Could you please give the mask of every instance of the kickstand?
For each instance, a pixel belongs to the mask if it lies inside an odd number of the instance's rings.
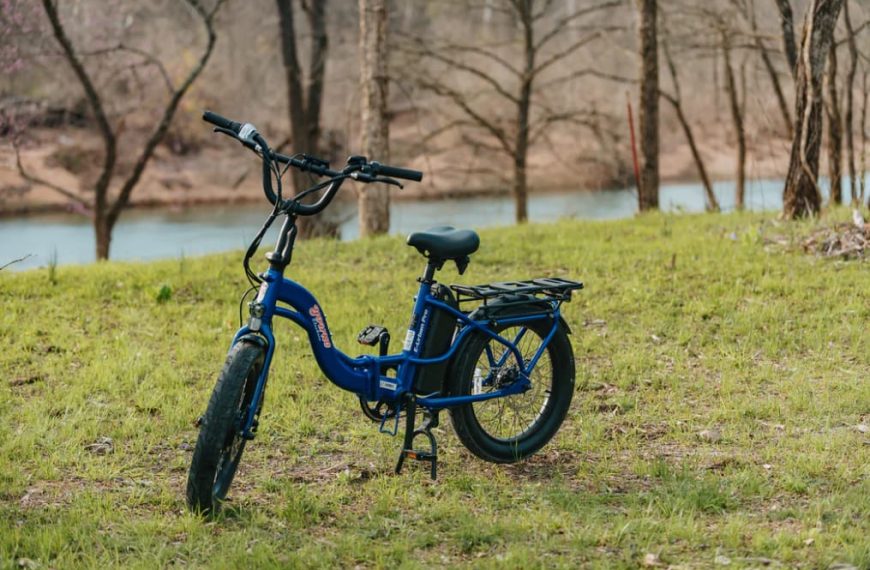
[[[430,462],[430,474],[433,481],[437,478],[437,443],[431,429],[438,426],[439,420],[437,411],[423,410],[424,420],[420,428],[415,429],[415,419],[417,407],[415,398],[412,394],[408,399],[406,415],[406,424],[403,441],[403,447],[400,453],[395,471],[398,475],[401,471],[406,457],[420,461]],[[430,447],[430,451],[417,450],[413,448],[414,439],[420,435],[424,435],[427,439]]]

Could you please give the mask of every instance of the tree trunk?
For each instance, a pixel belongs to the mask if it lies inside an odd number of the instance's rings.
[[[389,163],[389,124],[387,116],[388,90],[387,47],[387,34],[388,18],[386,0],[360,0],[360,63],[362,118],[362,153],[371,159]],[[359,226],[361,237],[387,233],[390,225],[390,195],[387,185],[366,185],[359,193]]]
[[[681,102],[681,87],[676,65],[669,48],[668,33],[664,29],[662,46],[666,64],[671,77],[674,88],[674,95],[669,95],[663,91],[659,93],[673,106],[688,143],[705,191],[705,209],[709,212],[720,212],[720,206],[714,192],[702,158],[696,143],[694,135],[689,122],[684,113]]]
[[[729,103],[737,144],[737,156],[735,190],[735,206],[738,211],[742,211],[745,206],[745,177],[746,155],[746,140],[743,111],[739,96],[731,59],[731,49],[729,32],[722,30],[722,42],[726,87],[729,99]]]
[[[116,136],[111,126],[101,98],[84,66],[75,51],[60,20],[56,5],[49,0],[43,0],[43,6],[51,24],[55,38],[61,46],[65,57],[83,88],[87,100],[96,119],[104,149],[102,169],[94,189],[94,226],[96,238],[96,255],[98,260],[108,259],[111,229],[105,221],[108,208],[108,191],[115,169],[117,158]]]
[[[515,203],[516,223],[522,223],[528,221],[527,202],[527,178],[525,158],[517,156],[515,160],[514,165],[513,194]]]
[[[819,156],[822,136],[822,81],[829,49],[833,39],[834,27],[844,0],[812,0],[812,4],[808,7],[802,34],[801,51],[796,74],[796,112],[795,135],[793,139],[789,166],[783,192],[783,218],[792,219],[817,214],[820,209],[821,196],[817,185]]]
[[[303,94],[302,72],[297,53],[293,4],[292,0],[276,0],[279,16],[282,60],[284,65],[287,88],[288,108],[291,130],[291,153],[305,153],[317,156],[320,133],[320,113],[323,90],[323,79],[328,48],[328,38],[325,28],[325,18],[326,0],[318,0],[303,6],[307,13],[311,32],[310,64],[307,97]],[[300,237],[338,236],[338,226],[327,213],[322,213],[315,217],[309,216],[301,217],[297,223]],[[293,184],[296,194],[310,186],[310,177],[296,169],[291,169]],[[320,194],[308,197],[307,202],[316,201]]]
[[[835,42],[832,41],[829,53],[829,58],[827,78],[828,96],[828,153],[830,188],[830,202],[837,205],[842,204],[842,119],[840,114],[837,87],[837,59]]]
[[[658,103],[659,97],[656,19],[657,15],[657,0],[636,0],[640,14],[640,73],[641,77],[640,94],[639,125],[642,161],[640,182],[638,190],[640,212],[659,208],[659,114]]]
[[[514,158],[514,190],[516,222],[521,223],[528,221],[528,213],[527,204],[528,200],[527,181],[527,159],[529,135],[528,131],[531,85],[531,81],[524,81],[518,106],[518,129]]]
[[[793,12],[792,11],[789,0],[775,0],[780,13],[783,39],[783,50],[792,76],[796,78],[797,58],[797,48],[795,40]]]
[[[758,50],[766,71],[771,82],[776,97],[779,110],[784,122],[786,135],[790,138],[793,136],[793,125],[788,106],[780,81],[769,52],[758,29],[754,0],[748,3],[744,5],[744,11],[750,24],[755,45]]]
[[[326,16],[327,0],[318,0],[307,2],[303,0],[302,4],[306,13],[311,34],[309,55],[308,82],[305,104],[305,125],[307,132],[307,143],[313,152],[320,152],[319,146],[321,135],[321,113],[325,78],[324,80],[329,45],[326,27]]]
[[[527,158],[529,142],[529,128],[533,75],[534,74],[536,49],[534,43],[534,19],[531,0],[520,0],[518,14],[520,18],[524,36],[524,71],[520,81],[520,87],[517,99],[517,135],[514,147],[514,172],[513,191],[515,202],[515,214],[517,223],[525,223],[528,219],[527,203],[528,199],[527,178]]]
[[[761,56],[775,93],[779,110],[784,122],[786,135],[791,139],[793,136],[793,121],[791,117],[786,99],[777,74],[769,55],[759,38],[756,43],[760,50]]]
[[[859,203],[863,202],[865,194],[866,165],[867,133],[867,125],[868,89],[868,75],[866,69],[863,74],[862,87],[862,105],[860,121],[861,134],[861,155],[859,173]],[[868,193],[868,208],[870,208],[870,193]]]
[[[857,206],[859,202],[854,145],[853,115],[854,103],[853,92],[858,60],[858,53],[855,38],[855,31],[852,26],[849,10],[849,1],[845,0],[843,7],[846,27],[848,49],[850,56],[850,61],[844,88],[846,92],[844,126],[846,138],[847,165],[850,182],[850,198],[853,206]]]
[[[94,215],[94,226],[96,242],[96,256],[97,260],[107,260],[109,257],[113,225],[105,214],[99,215]]]
[[[709,212],[720,212],[720,206],[716,197],[712,189],[712,185],[707,172],[695,140],[691,127],[684,113],[681,105],[679,101],[666,95],[666,99],[673,106],[690,148],[691,153],[701,179],[705,194],[705,209]]]

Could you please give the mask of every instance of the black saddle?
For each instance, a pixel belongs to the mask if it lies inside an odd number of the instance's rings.
[[[414,232],[407,237],[407,244],[416,248],[422,255],[436,262],[443,262],[449,260],[466,261],[466,257],[478,250],[480,242],[479,236],[473,230],[458,230],[450,226],[439,226],[420,232]]]

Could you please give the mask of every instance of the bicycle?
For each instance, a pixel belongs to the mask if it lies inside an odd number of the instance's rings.
[[[435,280],[436,272],[452,261],[463,275],[480,242],[476,232],[443,226],[411,234],[407,241],[427,259],[400,354],[389,354],[390,333],[382,326],[370,325],[357,338],[362,345],[378,346],[378,354],[352,358],[335,347],[322,306],[308,290],[283,275],[292,259],[299,216],[317,215],[329,205],[345,180],[402,186],[398,179],[421,181],[422,172],[385,165],[352,155],[342,170],[331,170],[327,161],[303,154],[288,156],[273,151],[253,125],[238,123],[207,111],[202,119],[215,125],[215,131],[233,137],[262,159],[263,191],[274,208],[244,255],[243,267],[258,295],[249,304],[249,319],[236,333],[204,415],[196,422],[200,430],[190,466],[186,495],[189,507],[197,513],[215,513],[226,498],[247,442],[256,435],[275,344],[271,323],[275,317],[288,319],[306,331],[311,349],[322,372],[333,384],[358,395],[363,414],[380,425],[379,431],[396,436],[401,418],[405,420],[403,443],[394,472],[400,473],[406,459],[428,462],[433,480],[437,473],[437,443],[431,429],[438,425],[440,411],[448,409],[458,439],[474,455],[489,462],[512,463],[535,453],[554,436],[566,416],[573,395],[575,368],[567,324],[559,309],[583,283],[559,278],[549,278],[446,287]],[[266,254],[269,270],[255,275],[249,264],[267,230],[278,216],[284,217],[275,250]],[[291,167],[327,178],[286,200],[282,196],[282,176]],[[315,203],[304,203],[302,198],[325,189]],[[428,448],[414,448],[416,438],[424,437]],[[424,417],[417,427],[418,410]]]

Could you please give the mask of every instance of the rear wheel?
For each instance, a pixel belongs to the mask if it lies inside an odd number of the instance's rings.
[[[263,346],[251,341],[241,340],[232,347],[213,391],[205,414],[202,419],[199,435],[192,459],[187,486],[187,501],[191,510],[205,514],[215,513],[225,498],[236,473],[246,442],[241,433],[241,428],[251,404],[257,381],[263,368],[265,353]]]
[[[498,463],[510,463],[526,458],[544,446],[557,432],[567,413],[573,395],[575,371],[573,353],[565,330],[560,324],[529,376],[531,387],[525,393],[463,405],[450,410],[452,423],[459,439],[473,454],[485,460]],[[520,375],[520,364],[513,353],[503,344],[482,334],[474,334],[461,347],[448,378],[449,394],[455,396],[481,394],[498,390],[517,380]],[[552,320],[540,319],[520,325],[496,326],[494,330],[504,338],[516,344],[526,366],[540,348],[552,327]]]

